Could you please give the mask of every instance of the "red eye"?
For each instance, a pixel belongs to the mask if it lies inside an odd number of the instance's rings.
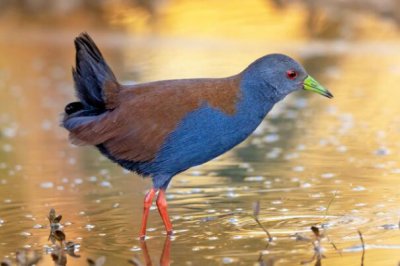
[[[288,78],[292,80],[294,80],[297,76],[297,72],[293,70],[288,70],[286,73]]]

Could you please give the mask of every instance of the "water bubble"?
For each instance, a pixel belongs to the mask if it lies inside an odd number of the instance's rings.
[[[102,181],[100,184],[100,186],[105,187],[110,187],[108,188],[112,187],[111,183],[108,181]]]
[[[109,170],[107,169],[102,169],[99,171],[100,175],[105,176],[109,174]]]
[[[299,157],[299,154],[294,152],[293,153],[289,153],[284,156],[284,159],[287,160],[291,160],[295,159]]]
[[[201,193],[203,190],[199,188],[194,188],[190,190],[189,194],[194,194]]]
[[[222,263],[225,264],[230,264],[236,261],[232,258],[228,257],[224,257],[222,260]]]
[[[346,146],[342,145],[338,147],[337,147],[336,151],[337,149],[337,151],[343,153],[348,151],[346,150],[348,150]]]
[[[88,181],[92,182],[96,182],[97,181],[97,177],[95,176],[90,176],[88,179]]]
[[[266,157],[269,159],[274,159],[278,158],[281,153],[282,153],[282,149],[277,147],[274,147],[271,151],[266,154]]]
[[[40,187],[46,189],[53,188],[54,184],[51,182],[42,182],[40,185]]]
[[[4,144],[2,148],[4,152],[11,152],[13,149],[12,145],[8,144]]]
[[[86,224],[88,225],[85,225],[85,228],[89,231],[90,231],[95,228],[95,225],[90,224]]]
[[[263,138],[264,142],[268,143],[272,143],[278,141],[280,138],[278,134],[272,133],[273,134],[269,134]]]
[[[362,191],[366,190],[366,188],[362,186],[357,186],[352,189],[354,191]]]
[[[204,173],[200,171],[191,171],[190,175],[191,173],[191,176],[200,176]]]
[[[133,252],[140,251],[141,251],[141,248],[138,246],[134,246],[129,250],[131,251],[135,251]]]
[[[68,163],[72,165],[76,164],[76,159],[72,157],[68,159]]]
[[[296,172],[301,172],[305,170],[304,166],[296,166],[291,169]]]
[[[357,203],[353,205],[357,207],[363,207],[368,205],[365,203]]]
[[[41,128],[46,131],[50,130],[52,126],[52,125],[51,121],[47,120],[44,120],[41,125]]]
[[[31,233],[27,232],[23,231],[25,232],[21,232],[20,235],[22,236],[26,236],[27,237],[33,235]]]
[[[240,163],[239,166],[239,168],[245,168],[245,169],[250,167],[251,166],[250,163]]]
[[[390,150],[385,147],[381,147],[379,148],[376,150],[375,150],[374,154],[379,156],[383,156],[388,155],[390,154]]]
[[[294,107],[299,109],[303,109],[303,108],[307,107],[308,103],[307,99],[305,98],[297,98],[294,102]]]
[[[228,221],[230,223],[236,225],[239,223],[239,219],[237,218],[229,218]]]
[[[396,224],[383,224],[385,225],[381,225],[380,227],[385,230],[392,230],[399,229],[399,226]]]
[[[333,173],[325,173],[321,174],[321,177],[327,179],[329,179],[335,177],[335,174]]]
[[[4,128],[2,131],[4,137],[8,138],[12,138],[16,136],[17,131],[16,127],[7,127],[9,128]]]
[[[265,178],[262,176],[252,176],[244,178],[244,181],[252,182],[256,182],[263,181]]]
[[[232,191],[230,191],[226,193],[226,196],[230,198],[235,198],[239,196],[240,195]]]
[[[79,185],[83,183],[83,180],[80,178],[75,178],[74,181],[75,184]]]
[[[296,148],[296,150],[300,151],[304,151],[306,149],[306,145],[302,144],[299,144]]]

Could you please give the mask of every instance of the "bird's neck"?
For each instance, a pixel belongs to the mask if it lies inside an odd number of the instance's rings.
[[[270,111],[273,106],[284,97],[279,94],[276,89],[269,84],[268,83],[258,82],[259,79],[254,79],[250,76],[247,76],[245,72],[240,85],[241,89],[241,100],[239,104],[240,110],[244,112],[248,113],[255,117],[260,117],[264,118],[266,114]]]

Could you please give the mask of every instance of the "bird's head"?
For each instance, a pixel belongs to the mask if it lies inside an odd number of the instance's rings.
[[[300,64],[288,56],[281,54],[271,54],[258,59],[250,65],[244,72],[244,78],[246,83],[251,87],[255,87],[267,97],[276,101],[278,101],[290,93],[294,91],[302,89],[315,92],[331,99],[333,96],[328,90],[318,83],[315,79],[310,76]]]

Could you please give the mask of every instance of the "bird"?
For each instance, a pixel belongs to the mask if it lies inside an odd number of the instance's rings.
[[[105,156],[125,169],[144,177],[151,177],[153,186],[144,197],[143,212],[139,235],[140,239],[145,239],[148,214],[154,198],[156,197],[156,204],[168,236],[173,234],[172,224],[168,214],[166,196],[166,190],[172,178],[178,174],[194,166],[203,164],[226,152],[243,141],[255,130],[275,104],[282,100],[290,93],[304,89],[332,98],[332,94],[306,72],[300,64],[288,56],[281,54],[270,54],[257,59],[239,73],[232,76],[220,78],[201,78],[164,80],[126,85],[119,83],[96,44],[87,32],[83,32],[74,39],[76,53],[75,66],[72,71],[77,101],[66,104],[61,124],[69,133],[69,140],[74,145],[93,145]]]

